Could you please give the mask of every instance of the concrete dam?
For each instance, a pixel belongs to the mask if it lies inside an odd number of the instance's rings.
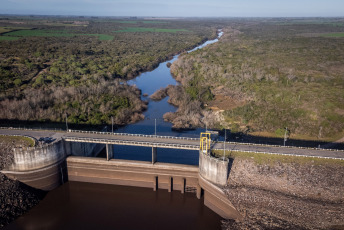
[[[67,181],[74,181],[120,185],[150,188],[154,191],[161,189],[165,189],[169,191],[191,192],[196,193],[197,198],[204,197],[204,204],[225,219],[241,219],[242,217],[229,200],[221,187],[226,185],[228,177],[228,160],[221,160],[213,157],[203,151],[199,151],[199,166],[156,162],[158,152],[156,148],[199,149],[199,145],[195,146],[185,145],[151,145],[147,143],[125,142],[126,145],[137,145],[141,146],[152,147],[152,158],[151,162],[113,159],[113,145],[121,143],[114,143],[108,140],[63,137],[59,140],[41,147],[21,148],[14,149],[14,163],[2,172],[12,179],[16,179],[33,187],[48,191],[56,188]],[[106,158],[101,158],[97,157],[102,150],[106,150]]]

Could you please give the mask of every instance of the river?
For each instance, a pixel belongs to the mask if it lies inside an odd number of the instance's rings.
[[[128,84],[137,86],[142,91],[142,95],[148,95],[148,97],[141,97],[149,101],[148,108],[144,113],[145,119],[134,124],[127,125],[116,130],[115,132],[126,133],[132,133],[141,134],[175,136],[199,137],[201,132],[205,131],[205,128],[200,128],[188,130],[177,131],[172,129],[172,124],[163,120],[163,115],[168,112],[174,112],[178,109],[176,107],[168,103],[168,97],[167,97],[160,101],[154,101],[149,99],[149,96],[159,89],[167,87],[169,85],[175,85],[179,84],[173,77],[167,65],[168,62],[172,63],[178,59],[179,55],[175,55],[171,60],[160,63],[158,67],[152,71],[143,73],[134,79],[128,82]],[[157,161],[160,162],[185,164],[194,165],[198,165],[198,151],[166,149],[158,149]],[[114,151],[114,155],[115,159],[123,159],[149,161],[151,160],[151,148],[146,148],[131,146],[115,146]],[[207,41],[191,50],[187,51],[189,53],[202,48],[210,44],[216,43],[223,34],[221,30],[216,39]]]
[[[167,87],[169,85],[177,85],[178,83],[173,77],[167,65],[168,62],[172,63],[178,59],[179,55],[175,55],[171,60],[160,63],[158,67],[152,71],[146,72],[141,74],[127,83],[131,85],[135,85],[142,91],[142,95],[150,95],[146,98],[143,96],[143,99],[149,100],[148,109],[144,113],[145,119],[134,124],[127,125],[116,130],[116,132],[147,134],[155,134],[155,126],[156,128],[156,134],[159,135],[180,136],[199,137],[200,132],[205,130],[201,128],[191,130],[177,131],[172,129],[172,124],[163,120],[163,114],[170,112],[175,112],[177,108],[167,102],[168,97],[158,102],[149,99],[149,96],[159,89]],[[187,51],[189,53],[202,48],[210,44],[216,43],[223,34],[221,31],[216,39],[207,41],[191,50]]]
[[[197,199],[195,193],[187,193],[183,194],[179,191],[158,190],[154,193],[151,189],[111,185],[74,182],[68,182],[58,188],[49,192],[45,198],[34,208],[3,229],[11,229],[104,229],[192,229],[221,229],[221,217],[205,206],[203,199]],[[153,101],[149,99],[148,109],[144,113],[145,119],[137,123],[118,128],[117,132],[148,134],[155,134],[160,135],[189,136],[198,137],[202,129],[179,132],[172,130],[172,124],[164,121],[162,117],[164,113],[176,111],[176,107],[169,104],[166,98],[158,102]],[[127,83],[138,86],[143,94],[151,95],[157,90],[170,84],[174,85],[178,84],[172,76],[166,63],[176,61],[179,55],[175,55],[172,60],[161,63],[155,70],[143,73],[135,79]],[[198,151],[177,150],[169,149],[158,149],[157,161],[183,164],[198,165]],[[151,148],[123,146],[116,146],[114,148],[114,155],[116,159],[121,159],[151,161]],[[207,45],[219,41],[215,38],[189,51],[190,52],[202,48]],[[222,36],[222,31],[218,36]]]

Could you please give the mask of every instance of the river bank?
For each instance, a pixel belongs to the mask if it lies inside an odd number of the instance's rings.
[[[6,177],[4,174],[0,173],[0,228],[5,226],[20,216],[26,213],[33,207],[39,203],[39,201],[43,199],[46,194],[46,192],[30,187],[18,181],[12,180]],[[11,139],[10,141],[7,137],[5,141],[2,137],[0,140],[0,171],[7,165],[11,164],[13,157],[12,148],[22,146],[27,146],[27,143],[16,138]]]
[[[234,206],[239,210],[244,217],[243,222],[236,222],[231,220],[227,220],[223,222],[224,229],[232,230],[235,229],[344,229],[344,182],[342,178],[344,177],[344,171],[343,162],[337,161],[305,160],[307,161],[289,159],[289,163],[284,159],[277,160],[259,161],[254,157],[235,157],[231,168],[227,187],[224,189]]]

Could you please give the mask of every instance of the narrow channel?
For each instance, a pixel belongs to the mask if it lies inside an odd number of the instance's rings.
[[[205,128],[200,128],[188,130],[177,131],[172,129],[172,124],[163,120],[163,115],[168,112],[174,112],[178,109],[176,107],[168,103],[168,97],[167,97],[160,101],[154,101],[149,99],[149,96],[159,89],[167,87],[169,85],[175,85],[179,84],[173,77],[167,65],[168,62],[172,63],[178,59],[179,55],[175,55],[171,60],[160,63],[158,67],[152,71],[143,73],[134,79],[128,82],[128,84],[137,86],[142,91],[142,95],[149,95],[146,97],[142,96],[142,100],[149,100],[148,108],[144,113],[145,119],[134,124],[127,125],[116,130],[115,132],[124,133],[129,133],[155,135],[194,137],[198,138],[201,132],[205,131]],[[157,160],[159,162],[194,165],[198,165],[198,151],[167,149],[158,149]],[[114,146],[114,159],[122,159],[146,161],[150,161],[151,157],[151,148],[147,148],[131,146]],[[223,34],[221,30],[216,39],[207,41],[191,50],[187,51],[189,53],[199,49],[201,49],[210,44],[216,43]]]
[[[200,132],[205,130],[201,128],[180,132],[172,129],[172,124],[163,120],[163,114],[170,112],[175,112],[177,108],[171,105],[167,102],[168,98],[162,100],[157,102],[149,99],[149,96],[159,89],[167,87],[169,85],[177,85],[178,83],[173,77],[167,65],[168,62],[172,63],[178,59],[179,55],[175,55],[171,60],[160,63],[158,67],[152,71],[143,73],[134,79],[128,82],[128,84],[137,86],[142,91],[142,95],[149,95],[147,98],[143,97],[149,101],[148,108],[144,113],[145,119],[134,124],[127,125],[116,130],[116,132],[144,134],[155,134],[155,121],[156,123],[156,131],[157,135],[181,136],[198,137]],[[202,48],[210,44],[216,43],[223,34],[221,30],[216,39],[207,41],[191,50],[187,51],[189,53]]]

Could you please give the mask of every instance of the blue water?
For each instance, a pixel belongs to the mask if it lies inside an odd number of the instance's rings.
[[[171,60],[160,63],[158,67],[152,71],[143,73],[136,77],[135,79],[128,81],[128,84],[133,85],[142,90],[142,95],[148,94],[147,98],[141,95],[141,99],[149,101],[147,110],[143,113],[145,117],[142,121],[119,128],[114,132],[127,133],[171,136],[196,137],[197,138],[206,129],[202,128],[178,131],[172,129],[172,124],[163,120],[163,115],[168,112],[174,112],[178,109],[176,107],[168,103],[168,97],[167,97],[160,101],[153,101],[148,97],[156,91],[169,85],[177,85],[178,83],[171,75],[170,70],[167,66],[168,62],[172,63],[178,59],[179,55],[175,55]],[[157,161],[160,162],[198,165],[198,151],[183,150],[165,149],[158,148]],[[115,159],[123,159],[134,160],[151,161],[151,148],[138,147],[132,146],[114,146]],[[195,48],[187,52],[189,53],[202,48],[210,44],[217,42],[224,32],[220,32],[217,39],[210,40]]]

